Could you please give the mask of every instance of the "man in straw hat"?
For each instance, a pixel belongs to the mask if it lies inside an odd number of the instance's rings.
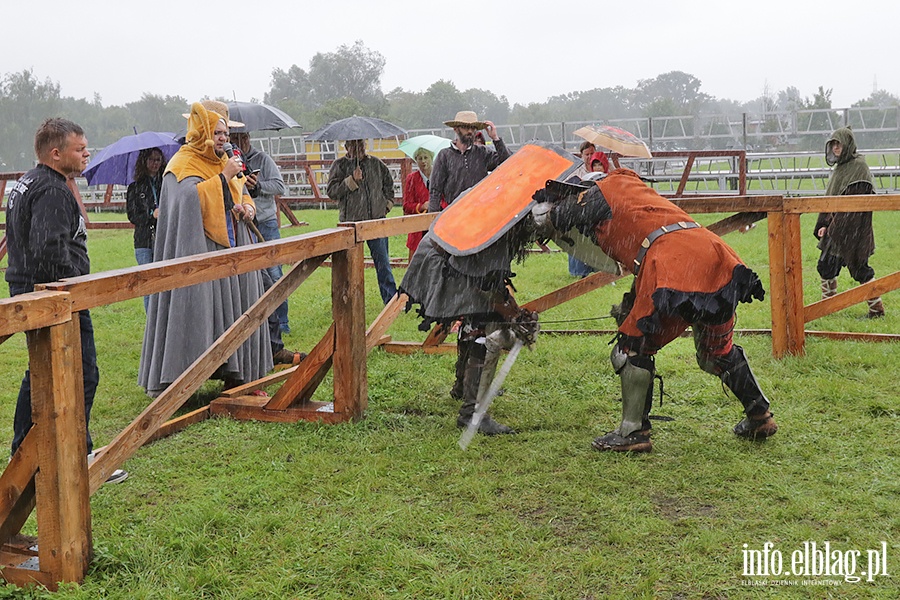
[[[458,197],[460,193],[476,184],[510,156],[510,152],[498,135],[494,124],[490,121],[479,121],[475,111],[460,111],[453,120],[445,121],[445,125],[452,127],[457,136],[450,147],[440,151],[434,161],[430,183],[429,212],[438,212]],[[496,151],[491,151],[488,147],[474,144],[476,131],[486,130],[492,141]]]
[[[188,119],[186,142],[167,164],[160,195],[160,209],[154,255],[156,262],[249,244],[251,239],[247,224],[255,215],[255,205],[245,190],[243,180],[236,177],[243,169],[240,159],[227,157],[223,146],[228,140],[228,128],[239,124],[229,121],[227,105],[216,100],[193,103]],[[260,270],[154,294],[150,298],[138,379],[149,395],[156,397],[173,382],[231,326],[263,293],[263,279]],[[261,378],[273,367],[273,360],[268,327],[262,326],[221,365],[216,375],[229,386]]]
[[[480,121],[474,111],[460,111],[453,120],[447,121],[443,124],[453,128],[457,136],[451,146],[440,151],[434,161],[429,190],[429,212],[439,212],[457,198],[461,193],[479,182],[510,156],[510,152],[498,135],[494,124],[490,121]],[[461,325],[457,346],[458,355],[456,369],[456,380],[450,392],[453,399],[463,400],[465,370],[470,351],[475,345],[475,337],[466,333],[473,330],[464,323]],[[496,151],[491,151],[488,147],[474,144],[475,132],[486,129],[493,142]]]

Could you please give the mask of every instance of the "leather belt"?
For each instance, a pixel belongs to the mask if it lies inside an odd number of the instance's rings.
[[[639,271],[647,251],[656,239],[667,233],[675,231],[697,228],[703,227],[699,224],[691,221],[683,221],[661,227],[648,234],[646,238],[641,242],[641,246],[634,261],[634,274],[637,275]]]

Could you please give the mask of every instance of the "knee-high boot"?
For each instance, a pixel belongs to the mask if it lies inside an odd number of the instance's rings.
[[[475,412],[478,399],[478,394],[485,365],[486,349],[484,343],[470,342],[463,374],[463,396],[462,403],[457,420],[457,426],[463,428],[468,426]],[[478,428],[479,432],[488,435],[493,435],[514,433],[513,429],[494,420],[489,414],[484,414]]]
[[[746,417],[734,427],[734,433],[740,436],[753,439],[770,437],[776,433],[778,428],[769,409],[769,403],[752,371],[742,347],[734,344],[732,350],[724,357],[716,361],[722,370],[720,376],[723,382],[735,395],[741,401]]]

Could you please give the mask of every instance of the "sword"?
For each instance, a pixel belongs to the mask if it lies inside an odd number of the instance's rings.
[[[461,449],[465,451],[473,438],[484,416],[487,412],[491,404],[516,360],[519,353],[525,344],[516,336],[514,345],[509,351],[508,355],[500,369],[492,381],[484,396],[478,400],[475,411],[467,428],[462,434],[458,443]]]

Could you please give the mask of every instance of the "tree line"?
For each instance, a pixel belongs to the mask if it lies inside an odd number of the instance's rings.
[[[273,68],[269,89],[263,95],[263,102],[279,107],[300,122],[304,131],[312,131],[329,122],[352,115],[381,117],[408,129],[437,127],[460,109],[470,109],[500,125],[556,122],[603,121],[627,118],[751,113],[768,115],[762,127],[777,128],[772,112],[811,109],[831,109],[831,90],[821,85],[811,98],[803,96],[795,86],[776,92],[765,89],[761,96],[747,102],[712,97],[701,90],[701,81],[689,73],[674,71],[639,81],[635,87],[597,87],[549,97],[545,102],[518,104],[490,90],[475,88],[461,90],[452,82],[440,78],[420,93],[398,87],[384,93],[380,82],[386,62],[382,55],[358,41],[329,52],[315,54],[305,69],[295,64],[286,69]],[[30,70],[5,74],[0,81],[0,172],[28,169],[33,163],[33,135],[40,122],[49,116],[66,116],[85,127],[92,146],[101,147],[135,131],[177,131],[185,126],[182,115],[190,108],[187,98],[144,92],[140,99],[121,106],[104,106],[99,94],[90,100],[61,96],[59,84],[47,78],[42,80]],[[900,107],[899,97],[879,89],[851,106]],[[895,140],[897,132],[887,132],[885,136]]]

